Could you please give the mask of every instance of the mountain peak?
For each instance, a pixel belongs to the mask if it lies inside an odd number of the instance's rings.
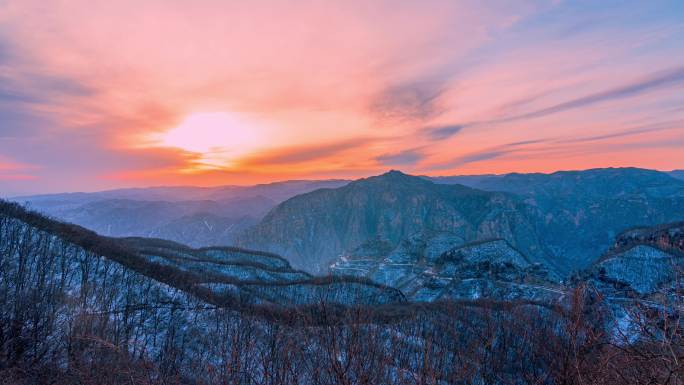
[[[366,178],[366,179],[393,180],[397,180],[401,179],[406,180],[423,180],[423,178],[413,175],[407,174],[399,170],[392,169],[382,174]]]
[[[382,175],[408,175],[399,170],[393,169],[390,170],[384,174]]]
[[[432,182],[418,176],[406,174],[401,171],[393,169],[382,174],[361,179],[351,183],[350,186],[391,186],[395,187],[400,186],[419,186],[432,185]]]
[[[408,177],[413,177],[399,170],[392,169],[382,174],[373,177],[378,178],[396,178],[403,177],[401,178]]]

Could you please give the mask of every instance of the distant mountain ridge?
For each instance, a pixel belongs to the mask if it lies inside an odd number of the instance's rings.
[[[14,198],[13,200],[48,215],[89,228],[103,235],[120,237],[127,236],[153,237],[167,239],[198,247],[213,245],[233,245],[236,235],[258,222],[268,211],[280,202],[292,196],[324,187],[340,187],[348,182],[343,180],[328,180],[314,181],[298,180],[248,186],[192,187],[160,187],[121,189],[90,193],[72,193],[40,195]]]
[[[46,201],[74,201],[85,202],[94,200],[115,199],[124,199],[150,201],[177,201],[210,200],[219,201],[247,197],[262,196],[275,201],[281,201],[303,192],[325,187],[339,187],[349,182],[349,180],[337,179],[325,179],[323,180],[291,180],[243,186],[235,185],[230,185],[210,187],[186,186],[164,186],[125,188],[100,191],[96,192],[73,192],[19,196],[9,198],[13,201],[29,201],[33,202]]]

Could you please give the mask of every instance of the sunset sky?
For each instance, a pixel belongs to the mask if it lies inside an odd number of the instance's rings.
[[[0,0],[0,196],[57,191],[89,191],[128,186],[249,184],[289,179],[354,178],[396,169],[415,174],[442,175],[541,171],[616,166],[634,166],[667,170],[684,168],[684,1],[347,1],[116,1]]]

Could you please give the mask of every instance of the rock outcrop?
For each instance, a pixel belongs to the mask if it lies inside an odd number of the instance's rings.
[[[583,279],[589,279],[607,295],[615,297],[640,298],[646,298],[656,295],[671,295],[682,289],[682,280],[684,276],[684,222],[648,227],[634,228],[621,233],[616,239],[613,247],[593,264],[591,268],[581,275]]]

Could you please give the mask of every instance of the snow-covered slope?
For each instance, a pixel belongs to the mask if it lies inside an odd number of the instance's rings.
[[[155,280],[194,296],[207,303],[241,309],[245,306],[267,306],[315,305],[325,302],[343,305],[358,304],[384,304],[404,301],[402,295],[397,291],[361,279],[313,277],[307,273],[292,269],[287,261],[280,257],[272,254],[234,248],[218,247],[196,249],[169,241],[140,238],[111,238],[103,237],[77,226],[57,222],[28,211],[15,204],[0,203],[0,215],[3,221],[4,234],[0,244],[6,246],[15,243],[14,234],[31,233],[33,237],[48,238],[53,240],[45,246],[29,245],[37,261],[43,257],[39,253],[56,254],[55,247],[68,247],[73,249],[70,253],[58,257],[69,261],[68,273],[73,274],[84,269],[79,263],[86,264],[99,259],[105,264],[113,264],[119,269]],[[7,251],[6,263],[17,263],[22,254]],[[73,290],[79,290],[77,283]],[[100,284],[99,279],[92,284]]]
[[[436,245],[429,242],[421,248],[416,248],[414,236],[403,242],[399,247],[386,255],[376,255],[363,248],[350,255],[345,255],[331,265],[331,269],[335,274],[365,277],[379,283],[400,289],[411,300],[421,302],[432,302],[442,300],[462,300],[484,298],[492,300],[531,300],[549,302],[554,302],[565,293],[555,278],[540,265],[532,263],[523,255],[504,240],[493,240],[462,245],[457,239],[452,239],[443,234],[438,234],[434,238]],[[457,245],[448,249],[446,239],[450,239]]]
[[[635,228],[625,231],[618,236],[613,247],[583,274],[609,295],[627,297],[648,297],[659,294],[671,295],[681,289],[681,283],[684,276],[684,223],[680,222],[650,227]]]

